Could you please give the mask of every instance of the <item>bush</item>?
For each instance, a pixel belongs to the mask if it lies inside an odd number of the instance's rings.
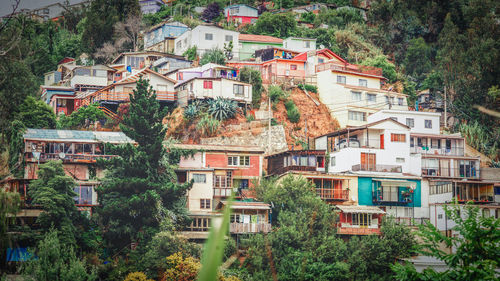
[[[298,123],[300,119],[300,113],[297,107],[294,107],[289,110],[287,110],[287,115],[290,122],[294,123]]]
[[[189,120],[191,120],[197,117],[199,113],[199,108],[194,104],[189,104],[184,111],[184,117]]]
[[[194,46],[186,50],[183,54],[187,59],[192,61],[196,60],[197,56],[197,46]]]
[[[201,131],[201,135],[207,137],[213,136],[217,131],[220,126],[220,121],[216,119],[215,119],[208,115],[204,115],[200,120],[197,125],[197,130]]]
[[[240,74],[240,81],[252,84],[252,104],[254,108],[259,108],[260,104],[262,89],[263,89],[262,84],[262,80],[260,72],[257,70],[252,69],[248,67],[245,67],[241,69]]]
[[[223,51],[219,49],[216,48],[214,49],[209,50],[203,54],[200,61],[200,65],[204,65],[209,63],[213,63],[221,65],[225,65],[225,61],[226,57]]]
[[[148,279],[146,275],[142,272],[135,272],[128,274],[124,281],[153,281],[152,279]]]
[[[317,86],[306,84],[298,84],[298,87],[303,90],[305,90],[309,92],[317,93]]]
[[[214,118],[220,121],[228,119],[233,118],[237,112],[238,106],[236,102],[231,100],[219,97],[217,99],[211,100],[208,101],[208,107],[207,112]]]
[[[286,98],[286,94],[281,88],[281,87],[275,85],[271,85],[268,89],[270,100],[271,98],[272,103],[276,103],[281,100],[283,100]]]

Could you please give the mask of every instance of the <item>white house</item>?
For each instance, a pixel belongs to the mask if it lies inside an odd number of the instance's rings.
[[[392,91],[381,89],[381,85],[386,79],[383,77],[381,68],[354,65],[350,64],[338,56],[329,61],[316,66],[318,91],[320,100],[329,108],[332,114],[338,121],[341,127],[352,126],[358,126],[366,124],[368,116],[382,109],[408,110],[406,95]]]
[[[290,37],[283,40],[283,48],[295,51],[302,52],[314,50],[316,50],[316,39],[304,38],[292,37]]]
[[[182,55],[185,51],[194,46],[198,47],[197,48],[198,55],[203,55],[207,51],[216,48],[224,51],[224,44],[228,45],[231,41],[233,45],[233,58],[237,60],[239,52],[238,47],[239,46],[238,41],[239,32],[224,29],[210,25],[200,25],[192,30],[187,31],[175,39],[175,55]]]
[[[221,78],[211,77],[196,77],[177,84],[175,88],[177,92],[178,102],[179,106],[183,107],[187,106],[190,100],[199,99],[217,98],[220,97],[230,99],[238,102],[239,103],[252,103],[252,84],[242,82],[235,80],[219,77]]]
[[[367,120],[369,123],[377,121],[388,118],[394,119],[394,120],[407,125],[410,129],[410,133],[421,134],[425,134],[440,135],[440,119],[441,113],[419,111],[397,110],[390,110],[384,109],[379,111],[368,116]]]

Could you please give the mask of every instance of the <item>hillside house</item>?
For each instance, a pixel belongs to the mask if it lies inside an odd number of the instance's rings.
[[[282,39],[270,36],[263,35],[243,34],[239,34],[239,60],[247,60],[255,58],[255,51],[268,48],[277,47],[283,47],[283,41]]]
[[[171,0],[139,0],[139,4],[141,9],[142,14],[153,14],[158,12],[159,10],[160,12],[161,7],[169,2],[171,2]]]
[[[253,195],[252,189],[253,181],[258,179],[262,172],[263,151],[260,147],[242,146],[201,145],[175,144],[177,148],[198,151],[192,156],[182,157],[176,172],[179,183],[193,180],[193,187],[187,192],[187,206],[193,221],[191,225],[184,233],[190,239],[207,239],[208,231],[213,219],[220,215],[216,210],[221,208],[220,204],[230,197],[233,190],[238,200],[252,201]],[[263,215],[270,208],[256,202],[252,202],[245,207],[241,215],[258,215],[256,223],[265,223]],[[266,227],[234,226],[236,232],[255,232],[268,231]],[[234,222],[249,223],[246,219],[238,219]],[[248,207],[253,204],[254,208]]]
[[[90,92],[81,98],[81,102],[80,106],[88,105],[97,102],[104,106],[110,110],[116,112],[119,104],[125,102],[129,101],[131,95],[136,87],[136,83],[140,78],[149,80],[149,85],[155,90],[157,99],[162,103],[175,103],[177,99],[177,96],[174,90],[174,86],[176,81],[162,75],[150,69],[147,68],[137,71],[119,81],[101,89],[95,92]]]
[[[99,89],[108,85],[113,82],[114,73],[116,72],[116,69],[103,65],[84,66],[76,65],[65,65],[61,66],[66,69],[63,73],[60,83],[61,85],[73,87],[77,91],[94,90]]]
[[[237,4],[228,6],[224,10],[224,14],[226,18],[226,22],[233,23],[237,25],[254,24],[259,17],[258,13],[258,9],[244,4]]]
[[[28,194],[30,180],[37,179],[38,166],[43,163],[53,160],[62,160],[65,173],[75,179],[77,185],[73,190],[78,194],[75,198],[75,203],[80,210],[91,213],[91,208],[97,205],[97,194],[94,189],[99,183],[99,178],[103,176],[103,171],[95,166],[97,158],[110,158],[114,156],[107,153],[107,144],[116,144],[129,143],[133,141],[121,132],[101,132],[66,130],[28,129],[23,136],[24,140],[23,156],[26,164],[22,184],[17,187],[24,200],[25,205],[29,206],[30,200]]]
[[[122,65],[124,69],[130,72],[133,70],[139,70],[145,68],[153,68],[153,64],[157,61],[163,58],[170,58],[173,62],[180,61],[191,64],[191,62],[183,57],[156,51],[140,51],[136,52],[127,52],[119,54],[111,63],[113,65]],[[178,65],[176,63],[172,63],[172,69],[186,67],[184,64]]]
[[[317,83],[320,100],[331,110],[332,114],[338,121],[341,127],[352,126],[358,126],[366,124],[367,116],[383,109],[408,110],[406,95],[392,91],[380,89],[386,79],[382,74],[382,70],[379,68],[355,65],[350,64],[341,58],[337,56],[335,58],[316,66]]]
[[[53,108],[55,113],[57,114],[62,111],[66,114],[69,112],[74,110],[74,105],[73,107],[69,104],[67,104],[69,100],[73,100],[75,96],[74,88],[70,87],[62,86],[50,86],[40,85],[40,92],[41,98],[45,103],[49,104]]]
[[[233,49],[232,53],[234,58],[237,59],[239,55],[239,47],[238,42],[239,32],[224,29],[211,25],[199,25],[191,30],[185,32],[177,38],[175,40],[175,55],[181,55],[191,47],[196,46],[197,48],[197,53],[200,57],[207,51],[216,48],[222,50],[224,49],[224,45],[232,41]]]
[[[236,101],[241,104],[249,104],[252,100],[252,86],[251,84],[224,78],[192,78],[176,85],[175,89],[177,93],[178,102],[179,106],[184,107],[188,105],[190,101],[198,99],[210,99],[223,98]]]
[[[283,48],[299,52],[304,52],[309,51],[316,50],[316,39],[304,38],[292,37],[290,37],[283,40]]]
[[[228,66],[220,65],[212,63],[209,63],[202,66],[191,68],[178,69],[177,71],[168,73],[167,76],[173,79],[178,81],[180,83],[193,78],[222,78],[238,80],[238,74],[235,68]]]
[[[271,231],[271,224],[270,219],[271,205],[261,202],[233,201],[231,204],[231,213],[230,218],[229,233],[233,235],[256,233],[267,233]],[[216,210],[223,211],[228,205],[228,201],[220,201],[216,207]]]
[[[337,226],[337,233],[340,235],[379,235],[383,217],[386,213],[378,207],[370,206],[342,205],[336,205],[339,215],[339,222]]]
[[[144,50],[149,51],[153,51],[167,53],[173,53],[175,48],[175,39],[191,28],[182,23],[178,22],[162,22],[150,28],[144,35]]]

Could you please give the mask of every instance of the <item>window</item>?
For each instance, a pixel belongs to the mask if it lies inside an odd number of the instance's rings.
[[[393,106],[395,103],[395,98],[393,97],[390,98],[390,102]]]
[[[427,128],[431,129],[432,127],[432,120],[425,120],[425,128]]]
[[[412,118],[406,118],[406,125],[411,128],[415,127],[414,126],[414,119]]]
[[[305,41],[304,44],[305,49],[306,48],[310,48],[310,41]]]
[[[200,199],[200,209],[210,209],[211,207],[211,200],[209,199]]]
[[[356,92],[352,91],[351,94],[351,100],[356,101],[361,101],[361,92]]]
[[[486,208],[482,209],[482,216],[485,218],[489,218],[490,216],[490,210]]]
[[[233,223],[240,223],[242,222],[241,219],[240,215],[238,214],[232,214],[230,218],[230,222]]]
[[[438,214],[438,219],[442,219],[443,217],[443,215],[442,214]]]
[[[346,76],[339,76],[338,74],[337,79],[337,83],[344,84],[346,84]]]
[[[249,156],[228,156],[228,166],[250,166],[250,163]]]
[[[366,121],[366,113],[362,112],[354,111],[348,111],[348,118],[349,120],[358,121]]]
[[[352,216],[352,224],[354,225],[363,226],[367,226],[371,225],[372,214],[357,213],[353,213]]]
[[[231,35],[225,35],[225,41],[233,41],[233,36]]]
[[[290,66],[290,70],[297,70],[297,65],[293,64],[291,65]]]
[[[193,218],[190,229],[192,231],[208,231],[209,229],[210,218]]]
[[[405,163],[405,158],[401,158],[397,157],[396,159],[396,163]]]
[[[239,188],[242,189],[248,189],[249,185],[249,180],[247,179],[241,179],[239,184]]]
[[[389,96],[385,96],[385,100],[387,104],[390,104],[389,100]]]
[[[376,101],[376,94],[367,94],[367,101],[370,103],[375,103]]]
[[[403,106],[404,105],[404,101],[403,98],[398,98],[398,104],[399,106]]]
[[[213,40],[213,34],[209,33],[205,33],[205,40]]]
[[[206,183],[206,174],[193,174],[193,177],[194,183]]]
[[[234,86],[233,84],[233,89],[234,95],[239,96],[243,96],[244,94],[244,87],[243,85],[235,84]]]
[[[359,79],[359,86],[363,87],[367,87],[367,80],[365,79]]]
[[[319,64],[324,63],[324,59],[322,58],[318,58],[318,62]]]
[[[213,87],[213,82],[211,81],[204,81],[203,84],[204,89],[212,89]]]
[[[336,157],[334,156],[330,158],[330,165],[333,166],[331,167],[336,166]]]
[[[404,134],[397,134],[391,133],[391,141],[394,142],[406,142],[406,135]]]

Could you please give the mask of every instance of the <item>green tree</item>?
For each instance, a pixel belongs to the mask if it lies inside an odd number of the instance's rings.
[[[348,24],[353,23],[357,23],[364,24],[364,19],[360,13],[357,9],[349,8],[344,8],[340,9],[330,9],[322,10],[314,20],[315,25],[325,24],[330,27],[345,28]]]
[[[286,38],[292,36],[296,33],[297,29],[297,24],[292,14],[288,13],[284,14],[273,14],[266,12],[261,15],[253,26],[249,26],[248,31],[249,33],[274,36],[281,38]]]
[[[391,83],[395,82],[397,79],[397,75],[396,68],[394,64],[388,61],[387,57],[383,55],[380,55],[373,58],[368,58],[361,63],[363,65],[376,67],[381,68],[383,72],[383,76],[387,78]]]
[[[21,202],[19,193],[15,192],[11,192],[7,190],[0,186],[0,258],[2,267],[5,265],[6,259],[5,253],[7,252],[7,249],[10,245],[10,234],[7,233],[10,224],[15,221],[15,216],[18,212],[21,206]]]
[[[32,199],[32,205],[38,205],[44,210],[37,219],[37,221],[44,233],[48,233],[52,228],[58,233],[61,243],[72,246],[77,244],[77,239],[80,238],[82,230],[81,226],[84,219],[83,215],[78,211],[73,198],[77,195],[73,190],[76,184],[73,178],[65,174],[61,161],[50,161],[39,166],[38,175],[38,179],[33,181],[30,185],[29,195]]]
[[[84,260],[78,259],[73,248],[59,239],[61,233],[51,229],[37,245],[35,253],[37,258],[29,261],[22,267],[23,276],[25,280],[48,281],[56,280],[73,281],[89,281],[96,280],[95,270],[87,265]]]
[[[484,217],[479,213],[479,208],[472,206],[462,206],[455,205],[450,208],[445,206],[445,215],[456,223],[452,230],[459,235],[448,236],[429,223],[420,227],[418,234],[422,241],[417,251],[422,255],[434,257],[446,263],[449,269],[443,272],[437,272],[432,268],[428,268],[421,272],[417,272],[413,266],[408,263],[404,265],[400,264],[394,265],[393,269],[397,274],[397,280],[496,280],[498,276],[497,269],[499,265],[500,257],[499,245],[500,241],[500,235],[498,231],[500,227],[500,220],[493,217]],[[442,246],[455,249],[452,252],[443,250]]]
[[[259,71],[248,67],[243,67],[240,71],[240,81],[252,84],[252,105],[256,108],[260,107],[261,94],[263,89],[261,75]]]
[[[97,121],[102,120],[106,120],[106,116],[103,111],[99,108],[99,104],[95,103],[88,106],[84,106],[79,108],[78,110],[73,112],[68,116],[63,115],[59,117],[57,127],[60,129],[71,129],[86,128]]]
[[[183,57],[184,56],[189,60],[193,61],[197,59],[197,46],[192,46],[183,53]]]
[[[19,113],[17,119],[21,121],[27,128],[37,128],[54,129],[56,126],[56,117],[53,111],[53,109],[41,100],[36,98],[32,96],[28,96],[20,106],[19,109]]]
[[[430,72],[432,68],[431,53],[432,52],[431,47],[426,44],[425,40],[421,37],[414,39],[410,40],[407,50],[405,58],[403,62],[405,69],[406,74],[412,76],[417,82],[417,84],[421,84],[425,77]]]
[[[215,48],[207,51],[203,54],[200,61],[200,65],[204,65],[208,63],[213,63],[221,65],[225,65],[225,61],[226,57],[223,51],[219,49]]]
[[[120,250],[131,243],[140,242],[141,247],[159,231],[160,221],[171,221],[174,226],[184,223],[185,214],[183,202],[184,196],[189,184],[178,185],[173,167],[185,152],[169,147],[169,154],[164,146],[165,131],[166,127],[161,123],[166,112],[160,109],[160,105],[152,88],[147,81],[142,79],[137,82],[136,88],[131,96],[129,111],[120,127],[125,134],[137,143],[137,147],[131,143],[115,147],[112,153],[118,156],[104,162],[107,172],[101,186],[97,189],[100,201],[100,205],[96,211],[107,244],[115,251]]]

